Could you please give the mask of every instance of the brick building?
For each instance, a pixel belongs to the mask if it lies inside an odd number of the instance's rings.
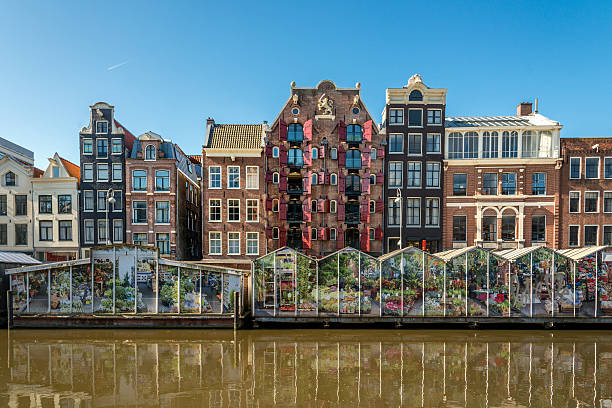
[[[146,132],[138,137],[129,156],[126,160],[126,203],[127,221],[126,226],[127,242],[142,246],[154,245],[158,248],[161,256],[181,260],[200,260],[201,250],[201,224],[199,167],[173,143],[152,132]]]
[[[567,138],[561,139],[561,156],[564,160],[561,172],[559,248],[565,248],[578,246],[601,245],[612,245],[612,138]]]
[[[383,162],[384,150],[381,145],[384,139],[362,100],[359,83],[355,88],[338,88],[332,81],[324,80],[315,87],[297,87],[292,82],[289,98],[267,132],[266,157],[266,236],[268,252],[286,245],[315,256],[323,256],[346,246],[351,246],[377,255],[383,252]]]
[[[386,253],[408,245],[417,246],[432,252],[439,252],[442,248],[442,229],[441,224],[443,181],[441,174],[444,148],[444,134],[446,89],[433,89],[426,86],[419,75],[413,75],[403,88],[390,88],[386,90],[386,105],[383,115],[382,133],[386,134],[385,161],[385,189],[387,200],[385,207],[384,248]],[[400,235],[402,242],[400,246]]]
[[[264,168],[263,145],[266,124],[216,124],[213,119],[208,119],[201,160],[203,170],[202,187],[204,204],[203,219],[203,262],[249,269],[251,260],[266,253],[266,243],[264,237],[264,226],[265,222],[262,212],[264,201]]]
[[[559,142],[562,125],[537,113],[532,111],[532,103],[523,103],[517,106],[517,116],[454,117],[446,119],[445,135],[443,242],[444,248],[480,245],[489,248],[517,248],[534,245],[557,247],[559,228],[559,180],[561,164]]]

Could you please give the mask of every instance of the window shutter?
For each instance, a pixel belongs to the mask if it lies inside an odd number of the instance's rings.
[[[281,196],[279,206],[280,220],[286,220],[287,216],[287,204],[285,201],[284,197]]]
[[[363,149],[362,158],[363,167],[365,168],[369,168],[371,164],[371,151],[370,147],[367,147]]]
[[[303,152],[303,159],[304,167],[310,167],[312,164],[312,149],[311,145],[308,145],[304,147]]]
[[[303,137],[305,141],[311,141],[312,139],[313,130],[312,127],[313,123],[311,118],[310,120],[306,121],[303,126]]]
[[[272,157],[273,153],[272,148],[272,146],[266,146],[265,151],[266,156],[268,157]]]
[[[302,201],[303,219],[304,222],[311,222],[311,215],[310,200],[307,198]]]
[[[266,176],[265,180],[268,184],[269,183],[273,181],[273,172],[271,171],[266,171]]]
[[[385,156],[385,150],[382,146],[377,149],[377,158],[384,158]]]
[[[307,171],[303,177],[303,186],[304,194],[311,194],[311,177],[312,173],[311,171]]]
[[[377,227],[375,231],[375,239],[378,240],[382,240],[383,238],[383,229],[381,227]]]
[[[279,248],[285,247],[287,242],[287,231],[283,228],[279,228]]]
[[[325,172],[324,175],[324,184],[329,185],[330,183],[330,174],[327,172]]]
[[[364,123],[363,139],[368,142],[371,142],[372,137],[373,125],[373,124],[372,119]]]
[[[283,145],[281,145],[279,149],[279,162],[281,166],[287,166],[287,148]]]
[[[376,212],[382,214],[384,210],[384,203],[383,199],[377,199],[376,202]]]
[[[309,251],[311,248],[311,232],[310,227],[306,226],[302,231],[302,249],[304,250],[308,249]]]
[[[280,119],[279,124],[279,137],[281,141],[286,141],[287,139],[287,128],[288,130],[287,124],[284,120]]]
[[[287,176],[283,174],[280,174],[279,181],[279,191],[284,192],[288,191],[287,190]]]
[[[329,213],[330,211],[330,200],[326,199],[324,201],[324,212]]]
[[[337,249],[343,249],[344,247],[344,230],[339,226],[337,229],[337,238],[336,236]]]
[[[370,184],[369,175],[370,174],[366,173],[362,175],[361,185],[362,183],[362,194],[370,194]]]
[[[366,199],[361,202],[361,208],[360,206],[361,214],[361,221],[364,222],[369,223],[370,221],[369,202],[370,201]]]
[[[342,121],[340,119],[338,129],[338,137],[339,141],[346,141],[346,132],[347,132],[346,128],[346,124]]]
[[[366,228],[362,229],[361,234],[361,251],[367,252],[371,250],[370,249],[369,232],[367,226]]]
[[[321,212],[320,213],[324,212],[325,208],[325,200],[323,199],[318,199],[317,202],[317,212]]]
[[[317,174],[318,178],[318,184],[325,184],[325,173],[322,171],[321,171]]]
[[[345,192],[345,176],[341,170],[338,174],[338,193],[342,194],[343,193]]]
[[[340,197],[337,202],[337,221],[344,221],[345,217],[345,207],[344,203]]]
[[[266,238],[268,239],[272,239],[273,237],[273,231],[272,227],[266,227]]]
[[[345,167],[346,163],[346,159],[344,147],[340,146],[338,148],[338,166],[341,168]]]
[[[325,146],[323,145],[322,144],[319,148],[319,153],[318,157],[321,159],[323,159],[325,156]]]
[[[381,170],[380,172],[376,174],[376,184],[380,184],[380,185],[384,184],[384,174]]]
[[[273,199],[271,198],[267,198],[266,201],[266,211],[272,211],[272,205]]]

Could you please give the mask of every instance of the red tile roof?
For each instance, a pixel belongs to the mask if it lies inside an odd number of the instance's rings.
[[[125,144],[127,148],[128,146],[130,153],[132,149],[135,141],[136,141],[136,137],[126,128],[122,125],[116,120],[114,120],[116,128],[117,127],[122,127],[125,133]]]
[[[44,173],[44,171],[40,169],[33,166],[32,165],[33,177],[34,178],[41,178]]]
[[[192,163],[197,164],[201,164],[202,156],[200,155],[189,155],[189,159],[190,159]]]
[[[60,159],[70,176],[73,177],[77,178],[77,180],[80,180],[80,167],[64,158],[60,157]]]

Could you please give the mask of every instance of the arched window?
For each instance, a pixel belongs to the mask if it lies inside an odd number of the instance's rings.
[[[353,142],[360,143],[362,140],[362,129],[360,125],[353,124],[347,126],[346,141],[349,142]]]
[[[16,177],[14,173],[10,171],[5,174],[5,185],[8,186],[15,186],[16,184]]]
[[[311,200],[311,213],[316,213],[317,211],[317,200]]]
[[[311,240],[317,240],[317,229],[316,227],[312,227],[311,230]]]
[[[279,212],[279,200],[277,199],[273,199],[272,204],[272,211],[275,212]]]
[[[315,146],[315,148],[312,148],[312,159],[317,159],[318,157],[318,150]]]
[[[336,213],[337,211],[337,201],[335,200],[331,200],[330,203],[330,213]]]
[[[540,137],[539,138],[538,157],[545,158],[550,158],[552,153],[551,151],[552,147],[552,133],[549,131],[540,131],[539,133]]]
[[[288,130],[287,139],[290,142],[299,142],[303,141],[303,129],[302,125],[295,123],[293,123],[288,126]]]
[[[502,158],[516,158],[518,150],[518,132],[516,131],[508,132],[510,131],[504,131],[502,135]]]
[[[331,228],[330,231],[330,240],[331,240],[335,241],[337,238],[337,230],[335,228]]]
[[[291,167],[302,167],[303,165],[303,154],[301,149],[296,148],[292,148],[288,150],[288,155],[287,164]]]
[[[333,185],[337,185],[337,175],[336,173],[332,173],[330,176],[330,184]]]
[[[155,160],[156,158],[156,151],[155,146],[151,145],[148,145],[146,148],[146,153],[145,160]]]
[[[448,137],[448,144],[449,142],[448,151],[448,159],[458,159],[463,158],[463,137],[462,133],[458,132],[452,132]]]
[[[464,158],[467,159],[474,158],[478,158],[478,132],[466,132],[464,135]]]
[[[311,183],[312,185],[316,185],[318,180],[318,176],[316,173],[311,175]]]
[[[539,141],[536,136],[536,132],[529,130],[522,132],[522,157],[527,158],[537,157],[539,149]]]
[[[375,185],[376,183],[376,175],[372,174],[371,173],[369,177],[370,183],[370,185]]]
[[[494,131],[490,132],[486,131],[483,134],[483,158],[498,158],[498,132]]]
[[[377,157],[377,152],[376,148],[371,148],[370,153],[370,158],[371,160],[375,160]]]
[[[277,146],[273,147],[272,152],[272,157],[274,158],[278,158],[279,156],[279,147],[275,147]]]
[[[351,169],[360,169],[361,167],[361,153],[359,150],[355,149],[349,149],[346,153],[346,168]]]
[[[361,185],[360,178],[358,175],[352,174],[348,174],[345,180],[345,191],[347,194],[354,193],[361,193]]]
[[[375,213],[376,211],[376,202],[374,200],[370,200],[369,203],[369,212],[371,213]]]
[[[410,95],[409,96],[409,101],[421,101],[423,100],[423,96],[421,92],[420,91],[415,89],[416,90],[411,91]]]
[[[337,158],[337,148],[331,148],[330,153],[330,158],[336,160]]]
[[[277,227],[273,227],[272,230],[272,236],[275,240],[279,239],[279,228]]]
[[[279,174],[278,172],[274,172],[273,175],[273,184],[279,184]]]

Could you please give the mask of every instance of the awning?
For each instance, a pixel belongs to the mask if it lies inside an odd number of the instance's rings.
[[[18,264],[25,265],[30,265],[41,264],[42,262],[30,256],[23,253],[17,252],[10,252],[0,251],[0,263]]]

